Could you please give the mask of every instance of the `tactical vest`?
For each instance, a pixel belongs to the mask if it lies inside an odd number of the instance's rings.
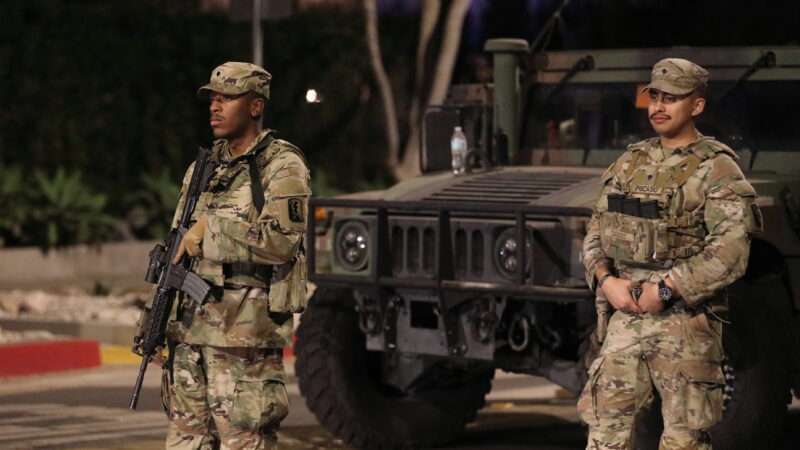
[[[652,164],[646,148],[655,143],[651,140],[631,147],[631,160],[625,170],[610,170],[604,178],[605,183],[616,175],[623,194],[609,194],[607,211],[600,214],[601,246],[606,255],[618,262],[629,266],[657,270],[671,267],[675,259],[687,258],[702,252],[707,231],[704,223],[703,208],[698,207],[692,212],[682,211],[682,188],[690,177],[695,174],[703,161],[714,157],[719,153],[726,153],[735,158],[735,153],[728,147],[710,138],[704,137],[692,144],[687,155],[674,165]]]
[[[221,147],[215,147],[213,157],[219,164],[199,202],[196,214],[203,213],[208,209],[214,208],[216,214],[221,214],[228,218],[255,224],[265,204],[264,189],[261,179],[261,175],[267,167],[276,157],[287,152],[296,153],[306,163],[303,153],[291,144],[284,142],[272,150],[273,137],[268,133],[256,147],[246,154],[228,161],[221,161]],[[299,253],[288,262],[280,265],[269,265],[249,263],[222,263],[201,258],[194,271],[216,286],[248,286],[269,288],[270,312],[300,312],[306,307],[306,283],[307,279],[304,244],[301,240]],[[241,195],[248,191],[251,198],[250,208],[241,208],[224,200],[226,194]]]

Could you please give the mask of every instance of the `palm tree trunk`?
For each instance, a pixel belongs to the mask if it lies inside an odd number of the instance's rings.
[[[470,0],[453,0],[448,11],[442,45],[437,60],[436,69],[432,87],[425,106],[443,103],[452,79],[452,74],[459,49],[463,24],[470,5]],[[410,131],[401,163],[395,170],[395,174],[398,179],[403,179],[417,175],[420,171],[419,161],[420,157],[420,133],[418,119],[417,122],[410,123]]]
[[[363,0],[366,22],[366,36],[372,70],[378,86],[383,105],[388,148],[387,159],[389,167],[394,167],[398,161],[400,144],[399,131],[395,102],[390,82],[382,61],[379,40],[376,0]]]

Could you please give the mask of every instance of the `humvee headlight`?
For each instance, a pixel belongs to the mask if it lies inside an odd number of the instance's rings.
[[[357,271],[363,269],[366,265],[369,253],[368,231],[365,225],[361,222],[352,221],[342,226],[339,230],[336,241],[336,256],[338,261],[349,270]]]
[[[508,228],[499,235],[495,244],[494,259],[495,265],[498,271],[503,275],[510,278],[514,276],[519,267],[520,253],[519,255],[520,247],[516,233],[516,229],[512,228]],[[532,246],[528,235],[526,232],[526,243],[525,247],[526,255],[526,264],[525,271],[528,272],[531,266],[532,252]]]

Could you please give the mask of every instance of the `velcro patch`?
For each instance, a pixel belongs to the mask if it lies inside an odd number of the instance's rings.
[[[292,222],[302,223],[304,220],[302,209],[302,201],[297,198],[290,198],[287,203],[288,207],[289,217]]]

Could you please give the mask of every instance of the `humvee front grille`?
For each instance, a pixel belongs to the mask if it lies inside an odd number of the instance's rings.
[[[390,244],[392,252],[392,272],[399,276],[414,276],[429,277],[434,272],[438,247],[434,221],[429,225],[421,224],[417,221],[398,220],[391,225]],[[486,247],[488,243],[480,224],[472,225],[464,224],[459,226],[451,236],[453,245],[455,274],[460,278],[479,277],[484,274]]]
[[[392,228],[390,243],[392,250],[392,272],[398,275],[406,275],[429,274],[434,271],[437,246],[435,231],[432,226],[425,226],[402,224],[394,224]]]
[[[333,285],[346,287],[363,286],[378,288],[399,288],[518,295],[542,301],[586,301],[588,292],[584,286],[556,286],[549,276],[537,277],[534,269],[533,276],[524,268],[529,266],[528,259],[543,261],[554,248],[542,248],[542,256],[536,253],[539,246],[534,238],[533,256],[519,251],[519,261],[512,277],[497,275],[492,267],[493,247],[497,225],[485,222],[472,224],[463,218],[452,218],[451,213],[485,214],[489,213],[497,217],[509,215],[510,223],[502,226],[513,229],[518,242],[522,242],[531,221],[542,222],[560,222],[560,218],[575,217],[587,220],[592,214],[591,208],[542,206],[537,205],[475,204],[449,202],[410,202],[352,199],[323,199],[311,198],[309,202],[310,211],[317,207],[340,208],[353,208],[374,213],[360,216],[368,219],[370,228],[369,263],[364,273],[319,272],[317,264],[317,239],[307,249],[309,279],[319,285]],[[307,231],[310,236],[317,232],[316,216],[312,214],[308,219]],[[566,274],[570,268],[556,261],[554,268]],[[456,264],[468,275],[460,276],[456,274]],[[450,239],[438,239],[439,234],[450,235]],[[420,212],[432,213],[433,217],[420,216]],[[386,291],[377,289],[378,295],[385,295]],[[554,229],[557,234],[562,234],[557,225]],[[434,268],[423,272],[422,266]],[[429,251],[432,242],[436,250]],[[460,244],[455,242],[457,233],[459,237]],[[482,272],[483,276],[469,275]]]
[[[484,246],[486,245],[483,230],[477,229],[457,229],[454,238],[454,267],[456,275],[460,277],[481,276],[484,270]]]
[[[565,188],[594,177],[596,175],[561,173],[540,173],[534,174],[524,173],[491,172],[483,175],[466,177],[461,181],[432,194],[424,200],[456,201],[463,201],[487,203],[525,204]]]

